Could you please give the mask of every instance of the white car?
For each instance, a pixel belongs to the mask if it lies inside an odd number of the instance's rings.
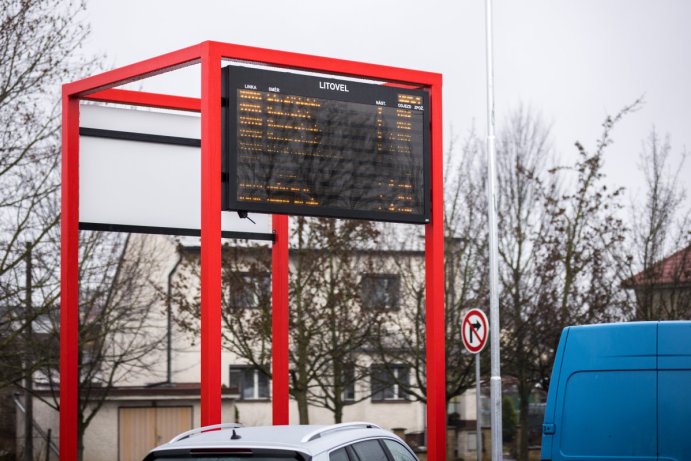
[[[293,425],[246,427],[236,424],[224,424],[208,426],[192,430],[179,435],[169,442],[154,449],[145,457],[144,461],[162,460],[169,461],[207,460],[230,461],[419,461],[411,449],[398,437],[374,424],[363,422],[356,422],[322,426],[318,425]]]

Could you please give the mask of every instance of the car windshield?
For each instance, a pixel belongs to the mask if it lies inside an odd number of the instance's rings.
[[[210,447],[206,448],[195,448],[188,450],[176,450],[153,452],[146,457],[145,461],[225,461],[307,461],[310,457],[300,452],[289,450],[263,449],[229,448]]]
[[[180,455],[173,457],[164,456],[166,457],[155,458],[156,460],[167,461],[192,461],[196,460],[201,461],[246,461],[250,460],[255,461],[288,461],[292,459],[298,459],[296,458],[288,458],[284,456],[273,456],[245,454],[241,455],[199,455],[194,454],[187,456],[180,456]]]

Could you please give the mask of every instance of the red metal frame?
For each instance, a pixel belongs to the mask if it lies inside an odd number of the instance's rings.
[[[288,369],[289,359],[289,310],[288,301],[289,279],[289,237],[288,216],[282,215],[273,215],[273,224],[275,239],[272,251],[272,385],[272,420],[274,425],[289,424],[289,373]]]
[[[207,43],[202,45],[203,51],[201,62],[202,105],[201,110],[201,175],[202,179],[201,244],[201,286],[206,288],[201,290],[201,391],[207,398],[201,400],[201,426],[221,423],[221,417],[221,252],[221,77],[220,56],[213,53],[211,46]]]
[[[432,146],[431,153],[431,222],[426,225],[427,399],[428,457],[431,461],[444,460],[446,436],[443,223],[441,90],[441,74],[208,41],[199,44],[63,85],[63,121],[61,291],[61,315],[60,460],[77,460],[78,354],[78,321],[79,129],[79,99],[201,112],[202,133],[201,282],[202,299],[201,314],[201,420],[203,425],[221,422],[221,261],[220,180],[221,175],[220,154],[221,126],[220,72],[222,59],[233,59],[265,63],[271,65],[363,77],[389,82],[425,86],[431,93]],[[273,325],[273,424],[288,424],[288,216],[274,216],[273,223],[276,240],[273,249],[272,281]],[[117,86],[198,63],[202,66],[201,99],[112,89]]]
[[[78,272],[79,170],[79,100],[70,96],[63,88],[62,105],[62,171],[61,222],[61,300],[60,323],[60,445],[61,459],[77,460],[78,386],[78,332],[79,320],[78,297]]]
[[[195,112],[201,112],[201,99],[195,98],[134,91],[113,89],[104,90],[82,97],[82,99],[87,100],[111,103],[116,103],[167,109]]]
[[[442,151],[442,92],[440,75],[438,84],[431,86],[430,104],[432,112],[431,181],[431,219],[425,230],[426,278],[426,331],[427,387],[428,455],[430,460],[444,460],[446,455],[446,400],[445,347],[444,264],[443,180]]]

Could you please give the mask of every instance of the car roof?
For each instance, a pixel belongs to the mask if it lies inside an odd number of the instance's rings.
[[[398,437],[374,424],[365,422],[355,422],[331,425],[290,425],[245,427],[240,425],[228,424],[209,426],[197,429],[181,434],[166,444],[160,446],[152,451],[147,459],[151,459],[155,455],[170,450],[188,450],[218,448],[223,449],[268,449],[294,451],[311,457],[321,453],[355,441],[373,438],[388,438],[401,441]]]

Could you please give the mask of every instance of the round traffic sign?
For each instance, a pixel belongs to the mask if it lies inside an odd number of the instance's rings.
[[[489,334],[489,322],[484,312],[479,309],[471,309],[465,313],[462,322],[462,338],[465,348],[471,353],[475,354],[480,352],[486,345]]]

